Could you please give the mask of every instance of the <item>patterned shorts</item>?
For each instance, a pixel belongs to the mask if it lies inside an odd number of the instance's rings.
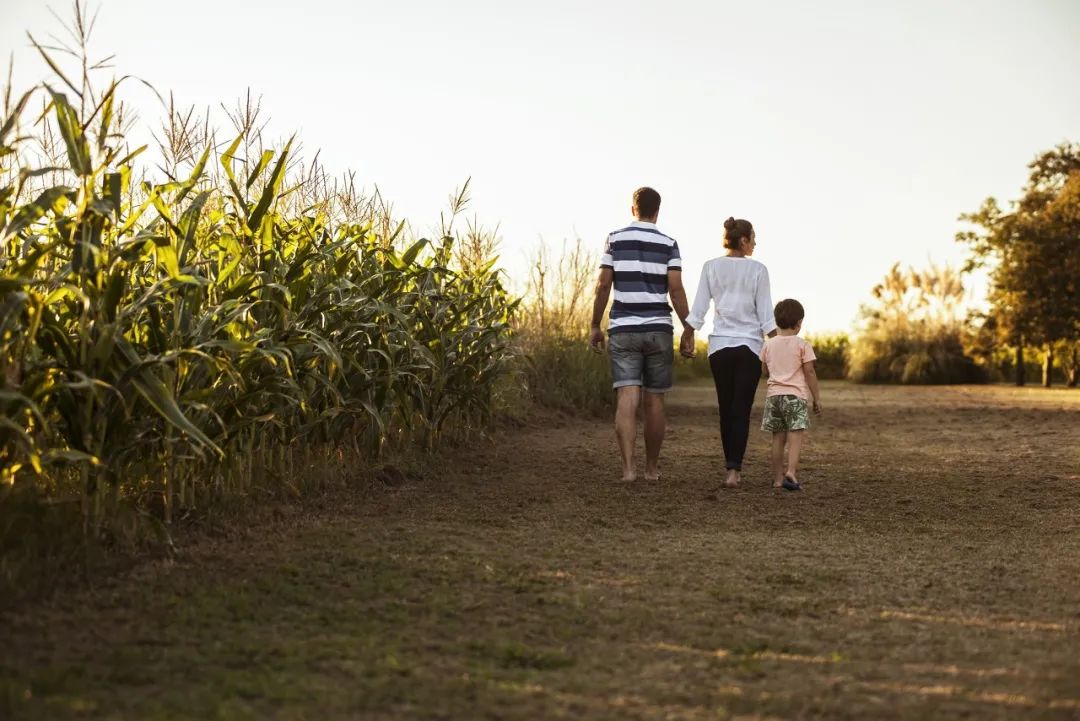
[[[809,406],[806,400],[794,395],[778,395],[767,397],[761,426],[762,430],[774,433],[789,431],[805,430],[810,427],[809,416]]]

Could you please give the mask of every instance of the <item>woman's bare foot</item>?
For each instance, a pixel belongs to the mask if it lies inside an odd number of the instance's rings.
[[[783,483],[784,478],[783,474],[774,478],[773,488],[781,488]]]
[[[631,482],[636,481],[637,476],[636,473],[636,469],[632,468],[628,469],[624,469],[622,476],[620,480],[624,482]]]
[[[724,482],[724,486],[730,488],[736,487],[739,485],[741,478],[741,473],[737,470],[729,468],[727,476]]]

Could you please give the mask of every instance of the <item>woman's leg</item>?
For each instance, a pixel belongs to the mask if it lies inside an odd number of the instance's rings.
[[[728,439],[730,453],[728,457],[729,467],[741,471],[742,463],[748,439],[750,418],[751,411],[757,387],[761,377],[761,362],[759,357],[747,347],[741,346],[733,350],[737,352],[733,365],[733,385],[730,416],[731,434]]]
[[[731,420],[730,416],[734,387],[734,368],[731,362],[731,348],[724,348],[708,356],[715,386],[719,410],[721,438],[727,468],[732,469],[729,437],[731,426]]]

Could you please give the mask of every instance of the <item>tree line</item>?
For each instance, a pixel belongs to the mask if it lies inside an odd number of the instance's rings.
[[[1003,206],[989,197],[977,211],[958,217],[969,226],[955,237],[971,251],[963,269],[932,265],[926,269],[904,268],[897,262],[871,292],[871,298],[860,307],[858,330],[845,355],[847,376],[860,382],[933,383],[967,383],[1010,378],[1019,386],[1027,382],[1034,363],[1041,362],[1042,385],[1049,387],[1061,371],[1067,386],[1080,384],[1080,144],[1066,142],[1039,154],[1029,165],[1029,176],[1020,197]],[[965,274],[979,268],[986,270],[989,282],[986,309],[971,313],[965,311]]]
[[[960,217],[975,227],[957,234],[957,239],[970,247],[972,253],[966,268],[986,267],[990,270],[989,310],[978,319],[978,335],[982,347],[1008,347],[1013,354],[1014,381],[1018,386],[1026,383],[1025,362],[1031,352],[1040,352],[1043,358],[1042,385],[1050,386],[1058,358],[1063,362],[1069,386],[1077,386],[1080,355],[1080,144],[1066,142],[1039,155],[1029,166],[1029,178],[1022,195],[1003,210],[994,198],[988,198],[978,211]]]

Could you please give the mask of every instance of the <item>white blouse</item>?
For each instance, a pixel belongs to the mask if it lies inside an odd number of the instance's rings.
[[[763,263],[747,257],[722,256],[707,261],[703,267],[695,298],[687,320],[696,330],[702,329],[711,300],[714,310],[713,326],[709,336],[708,355],[727,347],[746,346],[756,354],[761,355],[764,336],[778,327],[774,319],[768,271]]]

